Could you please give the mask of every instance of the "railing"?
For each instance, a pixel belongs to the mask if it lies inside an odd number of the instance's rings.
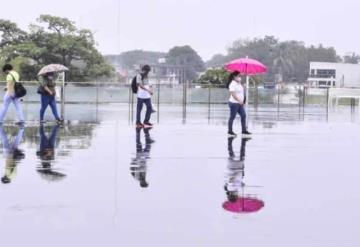
[[[333,99],[337,100],[336,101],[336,105],[340,104],[339,103],[339,99],[344,98],[344,99],[348,99],[352,100],[350,102],[351,107],[354,107],[355,105],[355,101],[357,98],[359,102],[358,102],[360,106],[360,89],[350,88],[330,88],[328,92],[328,107],[331,107],[333,104]]]
[[[313,78],[318,78],[316,79],[320,78],[327,79],[332,78],[330,79],[335,79],[335,75],[324,75],[326,74],[322,75],[321,74],[319,75],[320,74],[314,75],[316,74],[310,74],[308,77],[310,78],[308,79]]]
[[[327,113],[329,104],[329,98],[333,97],[333,92],[340,92],[326,89],[310,88],[299,85],[294,85],[271,89],[257,88],[253,87],[249,88],[249,93],[248,97],[249,103],[249,114],[260,109],[276,109],[277,113],[291,109],[305,114],[307,110],[307,106],[316,106],[319,114]],[[229,97],[228,89],[221,85],[210,85],[206,84],[198,85],[190,85],[186,84],[174,85],[165,85],[159,84],[154,86],[154,94],[152,98],[153,105],[158,111],[157,118],[159,118],[163,109],[162,106],[175,105],[182,107],[182,115],[185,119],[188,114],[188,106],[199,105],[206,107],[209,118],[213,109],[218,107],[215,105],[226,105]],[[65,88],[65,102],[67,105],[72,104],[85,104],[96,105],[116,103],[126,105],[129,115],[129,121],[133,120],[134,116],[136,97],[132,92],[130,85],[126,84],[97,82],[84,83],[72,82],[67,82]],[[38,82],[23,82],[29,93],[23,98],[24,104],[39,104],[41,98],[37,93]],[[341,103],[347,104],[352,104],[352,102],[342,101]],[[0,98],[5,92],[0,90]]]

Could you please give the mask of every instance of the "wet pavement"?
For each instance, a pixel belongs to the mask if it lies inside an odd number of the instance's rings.
[[[360,124],[357,113],[351,114],[346,110],[326,115],[315,109],[303,114],[295,110],[290,112],[273,110],[254,112],[248,124],[253,134],[252,139],[228,139],[226,135],[226,112],[220,107],[212,109],[210,119],[206,108],[189,108],[186,121],[181,120],[181,109],[176,110],[171,106],[161,113],[160,123],[148,131],[136,131],[128,121],[127,109],[113,104],[94,109],[87,105],[89,119],[76,119],[76,113],[70,113],[71,121],[61,128],[49,123],[42,127],[30,120],[24,129],[7,123],[0,130],[1,142],[0,227],[3,245],[10,246],[73,246],[77,245],[92,246],[324,246],[358,246],[360,242],[358,233],[360,219],[359,168]],[[240,130],[238,121],[235,130]]]

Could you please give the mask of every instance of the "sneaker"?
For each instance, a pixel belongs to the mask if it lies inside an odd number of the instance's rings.
[[[247,135],[251,135],[252,133],[247,130],[245,130],[241,132],[243,133],[241,134]]]
[[[146,123],[144,123],[144,128],[152,128],[153,126],[154,125],[148,122]]]
[[[64,120],[62,119],[57,119],[56,121],[58,125],[62,125],[64,122]]]
[[[145,126],[141,123],[137,123],[136,125],[137,126],[135,127],[139,129],[144,127]]]
[[[152,108],[151,113],[156,113],[157,111],[153,109]]]
[[[237,136],[234,132],[230,131],[229,133],[228,131],[228,137],[236,137]]]

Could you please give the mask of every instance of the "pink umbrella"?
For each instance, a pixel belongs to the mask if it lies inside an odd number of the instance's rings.
[[[260,200],[252,198],[246,197],[240,197],[236,200],[238,201],[233,202],[227,201],[222,204],[224,205],[222,205],[225,210],[236,213],[250,213],[259,211],[260,209],[264,207],[264,202]]]
[[[267,67],[260,62],[256,60],[245,57],[247,58],[242,58],[234,60],[230,62],[225,65],[225,69],[231,72],[237,71],[244,75],[246,75],[246,94],[248,98],[249,92],[249,76],[264,73],[267,71]],[[246,108],[248,104],[249,100],[247,100],[245,104]]]
[[[253,59],[247,58],[239,58],[241,59],[237,59],[230,62],[225,65],[225,69],[231,72],[237,71],[244,75],[254,75],[264,73],[267,71],[267,67],[258,61]]]

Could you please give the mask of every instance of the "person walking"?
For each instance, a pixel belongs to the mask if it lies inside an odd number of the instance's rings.
[[[244,108],[244,104],[246,99],[245,92],[244,88],[241,83],[241,76],[239,72],[234,72],[229,75],[227,86],[229,90],[230,94],[229,102],[228,103],[230,111],[230,115],[228,123],[228,136],[230,137],[234,137],[238,136],[233,132],[233,124],[235,117],[236,119],[236,114],[239,114],[241,118],[242,134],[245,135],[250,135],[251,133],[247,130],[246,121],[246,113]]]
[[[20,101],[20,99],[15,97],[15,92],[14,85],[15,87],[15,82],[19,82],[20,78],[19,74],[14,70],[13,71],[13,66],[10,64],[5,64],[2,69],[2,70],[6,75],[6,92],[4,96],[3,105],[2,109],[0,113],[0,124],[2,124],[9,107],[10,103],[13,103],[15,107],[18,120],[17,124],[22,125],[24,124],[24,120],[23,113]]]
[[[1,178],[1,182],[5,184],[9,184],[16,175],[16,170],[18,163],[19,165],[20,160],[25,158],[25,155],[23,151],[18,148],[22,140],[25,128],[24,126],[20,126],[16,136],[12,141],[11,140],[10,142],[2,126],[0,126],[0,139],[3,145],[3,154],[5,158],[5,170],[4,174]]]
[[[150,118],[153,111],[153,109],[151,101],[151,97],[153,94],[152,87],[148,78],[148,75],[151,70],[150,66],[148,65],[144,65],[141,70],[141,72],[137,75],[136,80],[138,88],[137,97],[137,101],[136,122],[136,128],[150,128],[154,126],[150,122]],[[141,121],[141,112],[144,104],[146,105],[146,109],[145,118],[143,124]]]
[[[46,110],[49,105],[56,120],[58,124],[62,124],[64,120],[60,118],[57,111],[56,101],[55,94],[56,96],[55,84],[56,86],[55,80],[56,82],[56,74],[52,72],[50,72],[45,74],[40,77],[40,86],[38,92],[41,96],[40,122],[41,124],[45,123],[44,116]]]

